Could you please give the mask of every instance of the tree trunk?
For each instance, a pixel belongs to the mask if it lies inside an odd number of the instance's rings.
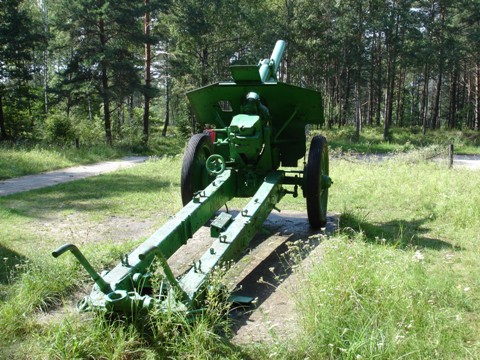
[[[111,119],[109,105],[109,87],[108,82],[107,65],[103,59],[101,62],[101,73],[102,91],[102,95],[104,107],[104,120],[105,136],[107,145],[112,145]],[[104,24],[104,20],[100,18],[99,23],[101,51],[105,53],[105,49],[107,41]]]
[[[476,61],[475,74],[475,128],[476,130],[480,130],[480,63]]]
[[[387,92],[385,106],[386,107],[385,111],[384,128],[383,137],[384,141],[389,141],[389,129],[392,123],[393,107],[393,101],[395,78],[395,56],[393,53],[388,60],[387,79]]]
[[[133,115],[134,105],[134,99],[133,95],[130,95],[128,98],[128,107],[129,123],[130,127],[132,125],[134,120],[133,121],[134,113]]]
[[[342,110],[341,89],[341,81],[340,66],[337,59],[335,66],[335,88],[334,86],[335,102],[334,104],[335,108],[335,117],[334,115],[335,120],[334,121],[336,126],[341,127],[341,114]]]
[[[449,111],[448,124],[448,128],[451,129],[455,128],[456,124],[457,101],[457,71],[455,67],[451,74],[450,89],[450,98]]]
[[[401,87],[399,87],[399,91],[401,92],[400,99],[400,101],[398,110],[399,114],[399,125],[404,127],[405,123],[405,98],[404,93],[406,77],[406,73],[405,68],[401,80]]]
[[[419,107],[421,99],[421,94],[422,90],[421,90],[419,78],[417,82],[417,84],[415,94],[415,101],[414,101],[416,112],[415,110],[415,115],[418,115],[416,120],[415,124],[420,126],[423,124],[420,117]]]
[[[373,36],[371,52],[371,60],[370,64],[369,81],[368,105],[367,125],[371,126],[373,122],[374,102],[374,77],[375,63],[375,59],[373,55],[373,47],[375,44],[376,39],[375,37],[376,33],[374,33]]]
[[[328,101],[328,113],[327,126],[329,130],[331,130],[333,126],[334,122],[334,81],[332,85],[332,79],[330,76],[327,80],[327,86],[328,92],[326,92],[326,94],[328,93],[329,94]]]
[[[473,104],[472,78],[470,72],[466,71],[464,72],[466,79],[466,94],[467,114],[467,122],[470,129],[474,129],[475,125],[475,121],[474,118],[471,104]]]
[[[359,86],[358,81],[355,85],[355,133],[355,137],[357,141],[360,139],[360,133],[362,124],[361,115],[361,106]]]
[[[398,82],[397,86],[396,103],[396,111],[395,122],[396,126],[402,127],[403,125],[403,99],[402,95],[403,95],[404,82],[405,72],[405,68],[401,67],[400,70]]]
[[[349,101],[350,97],[350,90],[351,86],[350,81],[350,70],[348,66],[347,65],[346,72],[345,86],[344,101],[344,105],[342,111],[341,125],[346,125],[347,121],[347,118],[350,105]]]
[[[463,113],[462,119],[461,120],[467,127],[471,129],[472,128],[469,123],[468,120],[468,110],[467,112],[463,111],[465,108],[466,101],[467,87],[466,75],[468,71],[466,66],[466,62],[463,62],[463,68],[458,77],[459,87],[461,84],[461,90],[459,89],[458,101],[457,105],[457,109],[460,109]]]
[[[443,33],[443,29],[445,17],[445,8],[444,3],[441,3],[440,14],[440,28],[438,36],[439,38],[439,47],[438,70],[438,78],[436,92],[434,100],[434,105],[433,107],[431,124],[432,130],[440,126],[438,119],[439,107],[443,75],[444,61],[443,39],[442,41]]]
[[[425,64],[424,77],[424,86],[422,94],[421,107],[420,115],[422,126],[422,132],[424,136],[426,134],[427,122],[427,115],[428,101],[428,97],[429,71],[429,67],[428,63]]]
[[[166,91],[165,100],[166,104],[165,109],[165,119],[164,126],[162,132],[162,136],[166,136],[168,127],[170,122],[170,81],[169,77],[168,70],[166,70]]]
[[[48,112],[48,54],[48,49],[43,50],[43,88],[44,92],[43,101],[43,109],[45,114],[49,113]],[[39,3],[43,17],[44,32],[45,36],[49,36],[49,14],[48,9],[47,2],[48,1],[44,0]]]
[[[150,93],[151,81],[151,46],[149,42],[151,24],[150,21],[150,13],[148,7],[151,0],[145,0],[145,5],[147,8],[144,19],[144,33],[147,40],[145,44],[145,89],[144,102],[143,125],[143,136],[142,140],[144,145],[148,145],[149,133],[149,123],[150,101],[151,97]]]
[[[91,94],[88,94],[88,103],[89,121],[92,122],[93,122],[93,114],[92,103]],[[69,114],[70,106],[70,95],[67,102],[68,104],[68,112]]]
[[[108,87],[108,79],[106,65],[102,64],[102,76],[101,74],[102,81],[102,87],[104,110],[104,119],[105,137],[107,145],[112,145],[111,119],[109,106]]]
[[[5,126],[3,108],[3,104],[2,100],[3,94],[0,87],[0,141],[3,141],[7,139],[7,134]]]
[[[437,120],[438,120],[439,106],[441,91],[443,72],[443,61],[441,61],[439,65],[438,79],[437,83],[436,92],[434,100],[434,104],[432,114],[431,125],[432,129],[436,129],[438,127]]]
[[[376,113],[376,125],[380,127],[381,119],[381,114],[382,92],[382,57],[381,34],[380,31],[378,35],[377,54],[377,84],[376,82],[377,89],[377,93],[376,106],[377,104]]]
[[[48,59],[47,50],[45,50],[43,55],[44,69],[44,98],[44,102],[43,106],[44,114],[48,114]]]

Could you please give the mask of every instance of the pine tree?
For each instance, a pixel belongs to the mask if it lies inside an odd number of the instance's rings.
[[[86,95],[83,89],[89,84],[94,84],[94,89],[102,104],[105,138],[107,144],[112,144],[112,107],[140,88],[140,74],[137,66],[140,62],[137,52],[136,46],[144,42],[143,30],[138,20],[143,14],[143,4],[122,0],[112,2],[101,0],[79,0],[74,2],[63,0],[63,10],[58,9],[56,27],[59,31],[68,34],[66,46],[71,48],[72,55],[63,74],[64,78],[64,85],[69,85],[73,96],[76,92],[82,97]]]

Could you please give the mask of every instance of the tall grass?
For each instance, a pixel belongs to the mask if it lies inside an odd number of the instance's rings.
[[[330,193],[330,208],[340,212],[340,229],[317,249],[312,269],[305,270],[299,277],[304,283],[296,297],[297,308],[299,312],[299,331],[293,342],[278,344],[269,348],[257,349],[252,353],[265,357],[275,353],[277,358],[348,359],[451,359],[480,358],[480,282],[478,278],[480,253],[480,192],[480,176],[478,172],[460,169],[449,170],[443,166],[422,162],[421,151],[416,162],[407,161],[402,157],[381,163],[362,163],[345,159],[331,163],[331,175],[335,181]],[[413,152],[408,158],[416,157]]]
[[[379,127],[369,127],[362,129],[359,139],[355,135],[355,129],[352,127],[345,127],[338,129],[329,129],[314,130],[311,134],[321,133],[326,136],[332,148],[344,151],[350,151],[368,153],[403,152],[425,147],[435,145],[445,148],[448,144],[453,144],[456,153],[463,154],[480,154],[480,133],[476,131],[443,130],[427,131],[426,135],[423,135],[421,129],[417,127],[392,128],[389,141],[383,141],[383,128]]]
[[[216,275],[210,278],[210,285],[203,307],[203,311],[194,317],[185,313],[162,309],[154,309],[146,316],[107,316],[102,313],[79,314],[71,310],[57,317],[51,316],[42,322],[35,321],[35,316],[29,323],[30,327],[21,329],[25,339],[18,336],[20,329],[16,328],[16,339],[22,341],[23,354],[19,355],[15,350],[8,354],[11,358],[36,359],[155,359],[241,359],[241,352],[226,340],[229,332],[229,321],[227,316],[229,305],[226,301],[225,293],[217,286],[221,278]],[[6,332],[7,340],[12,338],[12,333]],[[8,313],[3,313],[6,317],[10,318]]]
[[[322,247],[322,261],[315,266],[303,291],[298,298],[298,305],[303,315],[300,320],[302,335],[298,344],[312,358],[324,357],[354,359],[371,358],[392,359],[401,357],[443,359],[465,358],[479,350],[467,342],[477,337],[471,335],[476,328],[469,318],[475,305],[470,298],[466,287],[458,287],[458,279],[448,258],[442,259],[435,272],[430,271],[430,256],[435,256],[413,248],[404,250],[382,243],[375,244],[367,243],[362,232],[353,237],[341,236],[328,240]]]

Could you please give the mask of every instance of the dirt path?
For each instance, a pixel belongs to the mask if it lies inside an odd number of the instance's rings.
[[[453,168],[466,168],[470,170],[480,170],[480,155],[454,155],[453,162]],[[387,154],[361,154],[353,155],[353,158],[363,162],[374,162],[372,163],[381,162],[390,159],[397,155]],[[441,157],[430,159],[438,163],[442,163],[446,166],[448,166],[448,161],[446,158],[442,158]]]
[[[465,167],[469,169],[476,170],[480,170],[480,155],[455,155],[453,165],[456,166]]]
[[[21,192],[37,189],[80,179],[114,171],[141,163],[145,162],[149,157],[144,156],[126,157],[119,160],[102,162],[90,165],[79,166],[57,170],[49,172],[26,176],[0,181],[0,196],[5,196]]]

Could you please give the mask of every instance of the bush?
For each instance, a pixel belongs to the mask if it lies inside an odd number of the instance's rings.
[[[73,140],[75,136],[75,132],[69,117],[63,114],[55,113],[51,113],[47,118],[45,123],[44,138],[46,142],[53,144],[59,144],[63,145]]]

